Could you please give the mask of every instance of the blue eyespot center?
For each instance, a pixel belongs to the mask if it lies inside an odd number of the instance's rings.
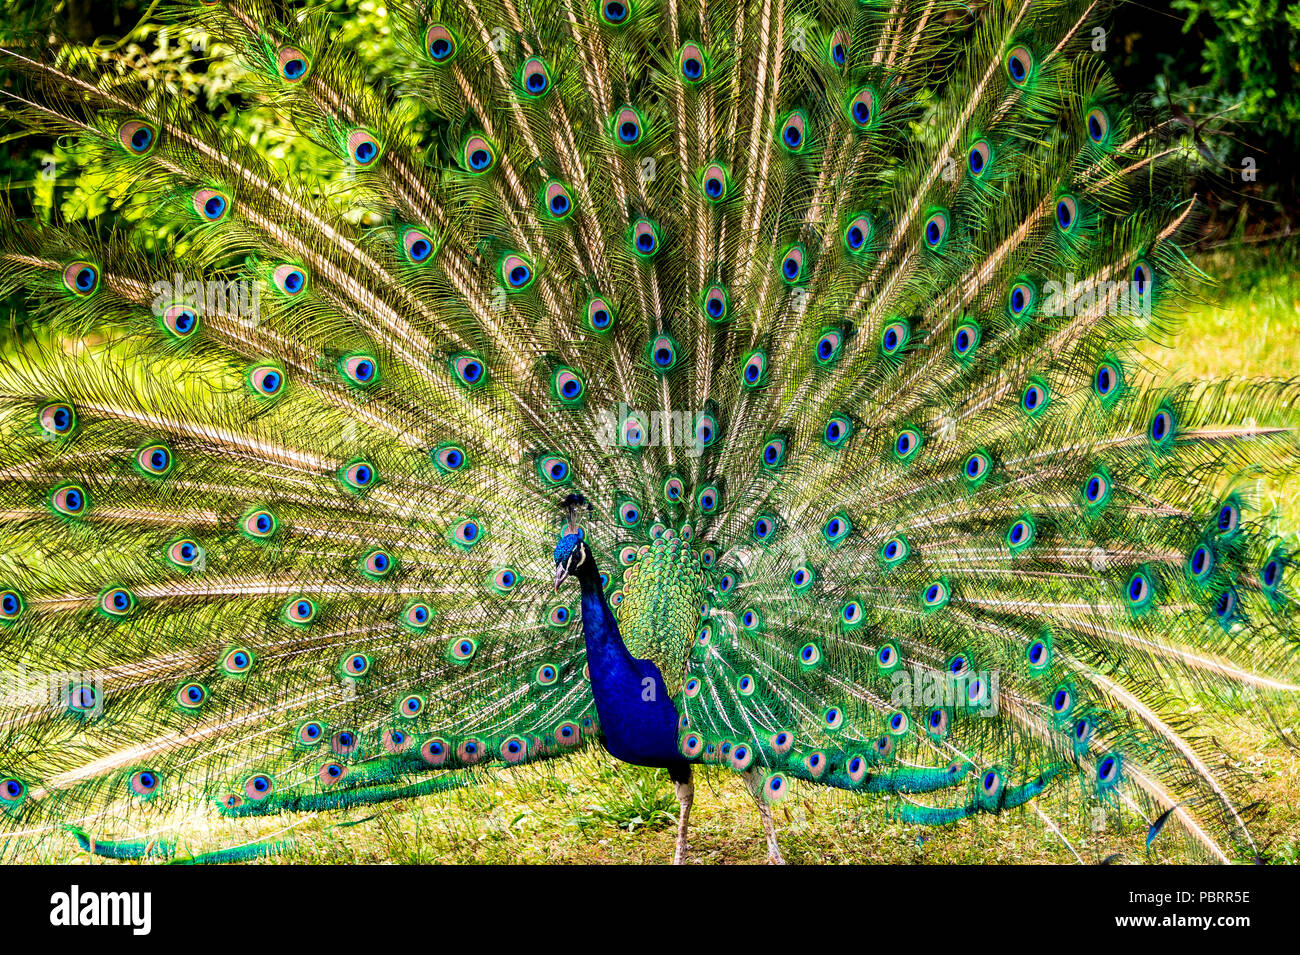
[[[1280,565],[1278,560],[1274,559],[1269,561],[1264,568],[1263,577],[1265,586],[1272,587],[1276,585],[1280,571]]]

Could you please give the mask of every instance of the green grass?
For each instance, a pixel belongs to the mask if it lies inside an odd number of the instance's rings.
[[[619,763],[599,751],[587,750],[570,759],[517,770],[484,773],[477,784],[434,797],[336,813],[231,823],[208,816],[188,820],[177,834],[183,850],[192,852],[234,845],[259,837],[292,838],[296,848],[267,861],[307,863],[659,863],[671,859],[677,806],[667,774]],[[1032,807],[935,829],[905,825],[892,819],[890,800],[855,798],[809,786],[798,787],[774,812],[785,857],[792,863],[1073,863],[1077,859],[1064,840],[1088,863],[1118,854],[1122,861],[1174,863],[1204,860],[1173,826],[1166,827],[1149,856],[1143,851],[1146,826],[1136,815],[1112,810],[1099,815],[1096,806],[1068,784],[1054,786]],[[1300,285],[1295,248],[1220,255],[1202,264],[1220,283],[1206,291],[1204,303],[1190,309],[1175,349],[1152,348],[1149,354],[1181,379],[1239,374],[1289,377],[1300,374]],[[1300,704],[1275,710],[1276,724],[1216,719],[1207,726],[1224,758],[1244,773],[1250,794],[1268,809],[1252,828],[1264,852],[1274,863],[1300,863]],[[692,862],[740,864],[764,861],[765,849],[759,816],[737,776],[708,768],[698,773],[690,856]],[[1300,514],[1300,483],[1265,488],[1266,505],[1286,513],[1284,529],[1294,534]],[[69,840],[66,849],[48,845],[43,860],[88,862]],[[1065,840],[1045,825],[1037,810],[1054,821]]]

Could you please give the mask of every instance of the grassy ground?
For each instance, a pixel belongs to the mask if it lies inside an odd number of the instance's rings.
[[[658,863],[671,859],[676,803],[666,774],[619,764],[602,753],[589,751],[569,761],[495,774],[485,783],[426,799],[334,814],[266,821],[254,832],[292,837],[296,847],[275,861],[328,863],[431,862],[496,863]],[[966,863],[1076,862],[1095,862],[1117,853],[1125,862],[1186,862],[1203,860],[1170,826],[1147,857],[1143,850],[1146,824],[1131,813],[1103,812],[1067,785],[1054,787],[1036,806],[997,817],[984,816],[940,829],[907,826],[889,819],[890,803],[800,787],[776,812],[782,847],[789,862]],[[1296,251],[1264,253],[1256,250],[1244,255],[1221,255],[1204,266],[1222,280],[1190,314],[1176,350],[1153,349],[1151,355],[1181,378],[1232,375],[1300,376],[1300,285]],[[1209,728],[1227,758],[1245,773],[1253,795],[1270,809],[1253,828],[1264,852],[1273,862],[1300,864],[1300,705],[1277,710],[1275,723],[1214,722]],[[737,864],[763,861],[765,849],[758,815],[738,779],[730,772],[706,771],[699,775],[691,839],[692,861]],[[181,841],[191,851],[248,840],[250,829],[220,822],[186,826]],[[1265,506],[1291,514],[1290,533],[1300,515],[1300,483],[1266,489]],[[88,861],[70,850],[58,861]],[[1061,830],[1054,834],[1037,810]]]

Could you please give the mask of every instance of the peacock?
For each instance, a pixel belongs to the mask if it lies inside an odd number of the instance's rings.
[[[1259,483],[1297,469],[1294,380],[1173,381],[1142,349],[1169,336],[1205,277],[1185,254],[1199,221],[1185,182],[1198,153],[1173,118],[1120,93],[1104,62],[1105,5],[1074,0],[400,0],[386,9],[398,53],[386,82],[374,83],[328,8],[263,0],[189,0],[157,15],[207,37],[212,55],[238,67],[238,110],[259,111],[296,137],[280,151],[167,85],[32,45],[5,48],[4,112],[12,127],[74,144],[116,216],[78,220],[0,212],[0,289],[26,316],[0,360],[0,649],[11,687],[0,710],[0,846],[20,860],[59,840],[117,860],[173,856],[175,812],[237,820],[405,800],[598,745],[618,760],[667,771],[680,804],[674,862],[686,862],[695,768],[739,776],[761,814],[770,862],[782,862],[772,807],[807,785],[881,798],[905,824],[939,825],[1025,806],[1050,786],[1158,819],[1222,862],[1258,854],[1242,784],[1185,703],[1257,717],[1300,685],[1291,550],[1260,503]]]

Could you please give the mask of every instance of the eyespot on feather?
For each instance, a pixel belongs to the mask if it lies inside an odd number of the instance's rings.
[[[434,24],[429,26],[425,32],[424,41],[424,48],[430,58],[435,64],[444,65],[452,61],[455,57],[458,50],[457,40],[450,30],[442,24]]]
[[[612,122],[616,143],[626,148],[636,145],[642,139],[644,122],[640,114],[634,107],[624,106],[615,115]]]
[[[89,297],[97,291],[100,283],[100,274],[98,268],[92,263],[84,261],[74,261],[64,268],[62,275],[64,287],[75,296],[81,298]]]
[[[285,47],[278,52],[277,59],[278,71],[282,80],[290,84],[296,84],[305,79],[310,70],[311,63],[309,58],[299,49],[295,47]]]
[[[199,316],[197,310],[188,304],[176,303],[167,307],[162,314],[162,321],[164,328],[170,335],[179,340],[187,339],[197,331],[200,325]]]
[[[363,388],[374,385],[378,380],[378,366],[373,356],[362,353],[358,353],[345,356],[339,361],[338,368],[342,375],[352,384]]]
[[[473,174],[482,174],[493,168],[496,162],[496,154],[495,149],[491,142],[482,134],[473,134],[466,138],[462,148],[462,165],[469,172]]]
[[[49,502],[54,511],[58,514],[68,517],[81,517],[88,511],[90,504],[89,498],[84,488],[78,484],[68,484],[57,487],[50,493]]]
[[[229,198],[221,191],[211,188],[203,188],[194,192],[192,199],[192,207],[201,220],[212,223],[220,221],[228,214],[230,206]]]
[[[118,141],[127,152],[136,156],[144,156],[149,154],[157,144],[158,133],[155,126],[143,120],[130,120],[119,126],[117,133]]]
[[[63,437],[73,432],[77,424],[75,410],[70,404],[63,402],[54,402],[44,406],[40,411],[37,417],[37,422],[41,430],[50,437]]]
[[[551,79],[548,66],[543,58],[535,56],[526,60],[519,71],[519,84],[523,94],[534,98],[543,96],[551,89]]]
[[[240,521],[240,530],[246,536],[256,540],[264,540],[273,536],[278,529],[278,521],[271,512],[264,509],[257,509],[246,514]]]
[[[516,253],[508,253],[502,256],[498,267],[500,276],[508,292],[521,292],[527,289],[533,282],[535,277],[533,265],[528,259]]]
[[[808,119],[803,110],[795,110],[785,116],[781,123],[778,135],[779,140],[783,148],[788,152],[796,154],[804,151],[808,142]]]
[[[433,240],[424,232],[420,229],[411,227],[404,230],[401,236],[402,251],[410,264],[420,265],[426,262],[433,253],[435,248]]]
[[[270,365],[259,365],[250,370],[248,377],[248,385],[253,394],[262,398],[272,398],[281,393],[284,385],[284,373],[280,368]]]

